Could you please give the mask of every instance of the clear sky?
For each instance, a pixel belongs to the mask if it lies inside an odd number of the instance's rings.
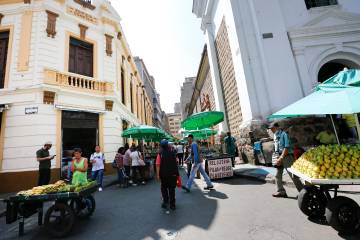
[[[156,88],[160,94],[161,104],[164,111],[169,113],[174,111],[174,103],[180,101],[180,89],[185,77],[196,76],[204,43],[204,37],[200,28],[200,21],[192,12],[192,0],[111,0],[111,4],[115,7],[122,19],[121,24],[133,55],[138,56],[143,59],[150,74],[154,76],[156,84]]]

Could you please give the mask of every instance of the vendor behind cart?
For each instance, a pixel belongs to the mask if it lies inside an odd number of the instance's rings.
[[[88,160],[86,158],[82,157],[82,152],[80,148],[76,148],[75,150],[74,148],[74,157],[72,163],[72,170],[73,174],[72,183],[74,185],[84,184],[88,182],[87,179]]]
[[[272,195],[274,197],[279,197],[286,198],[287,194],[283,184],[283,174],[284,168],[287,172],[287,168],[291,167],[294,161],[294,159],[290,151],[290,140],[288,134],[282,130],[277,122],[272,122],[268,128],[274,135],[274,155],[279,156],[277,157],[276,166],[277,172],[275,178],[276,182],[277,192]],[[299,192],[303,189],[303,185],[298,177],[288,172],[289,175],[294,183],[296,187]]]

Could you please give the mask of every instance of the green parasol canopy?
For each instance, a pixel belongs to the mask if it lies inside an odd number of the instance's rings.
[[[347,86],[360,87],[360,70],[356,69],[345,69],[327,80],[322,84],[319,85],[319,88],[320,87],[324,86],[322,85],[335,87],[340,86],[340,87]]]
[[[128,129],[126,130],[122,133],[122,137],[138,139],[142,139],[150,141],[152,140],[157,141],[157,140],[165,138],[166,134],[166,132],[159,128],[151,126],[144,125],[140,125]]]
[[[212,129],[206,128],[205,129],[197,130],[192,130],[185,132],[185,136],[189,136],[187,135],[191,134],[193,135],[195,139],[205,139],[209,138],[209,137],[217,134],[217,131]]]
[[[360,112],[360,70],[354,69],[345,69],[316,87],[315,92],[279,111],[270,116],[269,119],[280,118],[294,117],[308,115],[344,114],[354,114]]]
[[[352,114],[360,112],[360,87],[349,87],[345,86],[341,87],[326,87],[324,83],[317,91],[298,101],[273,114],[269,117],[270,119],[279,118],[295,117],[299,116],[308,115],[315,115],[338,114]]]
[[[181,123],[181,127],[187,130],[195,130],[207,128],[211,127],[218,124],[224,120],[224,114],[223,112],[213,111],[207,111],[209,112],[205,112],[197,113],[192,115],[186,119]]]

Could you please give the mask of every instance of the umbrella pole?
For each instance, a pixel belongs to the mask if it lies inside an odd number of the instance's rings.
[[[338,145],[340,145],[340,143],[336,128],[334,122],[332,115],[330,113],[330,117],[334,131]]]
[[[359,119],[357,114],[354,114],[354,116],[356,124],[357,131],[358,135],[358,139],[360,140],[360,128]]]

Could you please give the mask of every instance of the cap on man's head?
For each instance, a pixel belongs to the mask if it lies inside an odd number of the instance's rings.
[[[167,146],[168,144],[168,140],[164,139],[162,141],[161,139],[160,145],[163,146]]]
[[[47,141],[43,144],[46,145],[52,145],[52,142],[51,141]]]
[[[268,129],[275,128],[279,128],[280,127],[278,123],[277,122],[273,122],[269,124]]]

